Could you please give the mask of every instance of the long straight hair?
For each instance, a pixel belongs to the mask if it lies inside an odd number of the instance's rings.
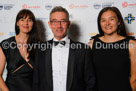
[[[27,41],[28,42],[26,43],[31,45],[35,43],[38,43],[39,39],[38,37],[38,33],[36,24],[36,20],[34,15],[30,10],[26,9],[21,9],[23,10],[20,10],[16,17],[15,28],[15,32],[17,36],[20,32],[20,30],[18,26],[17,27],[17,23],[21,18],[25,18],[29,17],[29,19],[32,19],[33,23],[33,25],[32,30],[28,33],[29,35],[29,37]],[[27,50],[29,53],[28,59],[29,58],[31,58],[35,53],[35,48],[33,48],[30,50],[29,51],[30,47],[28,46]]]

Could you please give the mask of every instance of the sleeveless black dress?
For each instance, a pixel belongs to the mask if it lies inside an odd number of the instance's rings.
[[[7,70],[7,77],[5,82],[8,87],[10,91],[32,91],[32,87],[33,69],[27,64],[31,64],[33,67],[34,63],[34,60],[31,59],[27,62],[24,60],[20,53],[16,43],[15,37],[10,37],[12,38],[7,39],[3,41],[2,41],[0,45],[3,51],[5,56],[6,56],[7,68],[6,66]]]
[[[132,91],[129,81],[130,73],[130,63],[128,46],[129,44],[129,38],[126,38],[113,43],[106,43],[100,40],[98,37],[94,37],[94,42],[92,47],[93,59],[96,72],[96,76],[97,82],[96,80],[97,86],[97,91]]]

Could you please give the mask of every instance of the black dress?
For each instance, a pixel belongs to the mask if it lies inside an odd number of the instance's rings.
[[[7,39],[3,41],[2,41],[0,45],[3,51],[5,56],[6,56],[7,68],[6,66],[7,70],[7,75],[6,82],[5,82],[8,87],[10,91],[32,91],[32,81],[33,69],[27,64],[31,64],[32,66],[34,65],[34,61],[31,59],[27,62],[24,60],[20,53],[16,43],[15,37],[10,37],[12,38]]]
[[[129,42],[129,38],[126,38],[113,43],[106,43],[102,41],[97,37],[95,37],[94,40],[93,47],[92,45],[93,59],[96,72],[96,76],[97,82],[96,80],[97,86],[97,91],[132,91],[129,81],[130,73],[130,64],[129,53],[128,46]]]

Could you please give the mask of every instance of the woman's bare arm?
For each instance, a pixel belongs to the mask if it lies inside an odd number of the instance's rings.
[[[0,91],[9,91],[9,90],[4,81],[2,77],[3,72],[5,67],[6,61],[5,55],[4,54],[0,46]]]

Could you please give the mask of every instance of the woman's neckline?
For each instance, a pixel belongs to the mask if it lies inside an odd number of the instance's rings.
[[[100,37],[96,37],[103,43],[109,44],[113,43],[117,43],[122,41],[126,39],[126,37],[125,37],[122,39],[118,40],[114,42],[105,42],[100,39]]]

